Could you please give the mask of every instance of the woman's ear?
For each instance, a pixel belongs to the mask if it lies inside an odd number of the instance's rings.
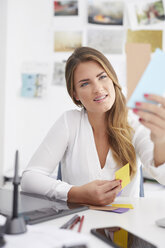
[[[79,99],[75,91],[74,90],[73,95],[76,101],[79,101]]]

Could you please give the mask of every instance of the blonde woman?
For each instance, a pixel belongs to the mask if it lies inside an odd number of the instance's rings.
[[[121,180],[115,180],[115,171],[128,163],[130,164],[130,170],[131,182],[121,191],[121,196],[129,196],[138,197],[140,186],[140,165],[143,164],[147,171],[157,180],[161,183],[165,184],[164,176],[165,176],[165,136],[165,99],[159,96],[145,94],[148,99],[153,100],[161,104],[161,106],[145,103],[136,103],[137,108],[133,110],[134,114],[127,110],[125,98],[121,90],[115,71],[106,57],[97,50],[87,47],[82,47],[76,49],[67,61],[65,73],[67,88],[69,94],[76,105],[80,106],[80,110],[71,110],[66,112],[57,120],[40,146],[32,158],[22,177],[21,187],[23,191],[45,195],[49,197],[73,202],[96,205],[105,205],[113,202],[115,198],[121,189]],[[61,161],[62,177],[62,181],[52,178],[51,175],[59,164]],[[135,113],[141,118],[136,118]],[[141,111],[145,109],[150,112]]]

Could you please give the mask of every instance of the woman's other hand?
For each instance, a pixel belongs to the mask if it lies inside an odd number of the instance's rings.
[[[85,204],[94,205],[104,206],[113,202],[116,196],[120,191],[121,189],[121,185],[120,180],[115,180],[111,181],[105,180],[96,180],[81,186],[73,186],[68,193],[68,201],[71,202],[77,202]]]
[[[154,143],[154,149],[155,154],[154,155],[155,161],[155,165],[158,165],[165,162],[165,152],[164,154],[165,148],[165,99],[164,97],[152,94],[145,94],[144,97],[148,100],[154,101],[155,102],[159,104],[155,104],[143,102],[136,102],[136,107],[137,108],[133,109],[134,113],[138,115],[140,117],[139,120],[143,125],[151,130],[151,139]]]

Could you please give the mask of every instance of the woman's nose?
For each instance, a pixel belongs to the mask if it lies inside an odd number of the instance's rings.
[[[100,82],[94,82],[93,87],[93,91],[94,93],[98,93],[102,90],[102,86],[101,86]]]

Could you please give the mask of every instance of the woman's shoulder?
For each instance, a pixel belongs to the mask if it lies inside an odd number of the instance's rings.
[[[83,114],[83,109],[80,110],[76,109],[71,109],[73,110],[68,110],[64,112],[64,115],[67,121],[70,121],[71,119],[72,122],[77,120],[81,119],[81,118]]]

